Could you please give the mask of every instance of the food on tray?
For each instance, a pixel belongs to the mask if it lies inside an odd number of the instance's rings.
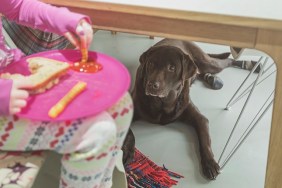
[[[80,62],[76,62],[71,65],[71,69],[78,72],[89,73],[95,73],[103,69],[102,65],[96,62],[92,61],[88,61],[87,63]]]
[[[86,48],[81,48],[81,52],[82,56],[81,63],[87,63],[88,59],[88,49]]]
[[[39,57],[33,57],[28,59],[27,60],[28,64],[31,74],[27,76],[25,76],[21,74],[16,74],[4,73],[0,75],[0,78],[9,79],[21,79],[30,80],[34,83],[33,87],[28,89],[29,93],[31,94],[35,94],[42,93],[49,89],[59,82],[59,78],[67,72],[69,68],[70,67],[68,63],[51,59],[47,58]]]
[[[55,118],[60,114],[61,114],[66,107],[67,107],[70,102],[74,100],[75,96],[76,97],[82,92],[86,89],[87,84],[84,82],[78,82],[66,95],[49,110],[48,114],[51,118]]]

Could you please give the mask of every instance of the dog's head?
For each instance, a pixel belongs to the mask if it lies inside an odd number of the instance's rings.
[[[196,74],[197,68],[193,60],[188,54],[184,54],[182,50],[176,47],[172,46],[156,46],[152,47],[141,55],[139,60],[141,64],[143,72],[143,87],[144,85],[146,95],[154,96],[162,98],[167,96],[171,91],[181,92],[183,88],[185,80],[187,80]]]

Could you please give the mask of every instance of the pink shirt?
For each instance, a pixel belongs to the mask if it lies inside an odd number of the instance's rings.
[[[90,19],[83,15],[75,13],[70,12],[67,8],[60,8],[49,5],[36,0],[1,0],[0,13],[9,19],[15,21],[20,24],[45,31],[56,33],[62,35],[68,31],[75,32],[77,26],[81,19],[86,19],[90,24]],[[0,115],[9,115],[9,108],[10,96],[12,84],[12,80],[6,80],[0,79]],[[15,53],[14,60],[18,60],[20,58],[19,51],[12,51]],[[2,37],[2,23],[0,18],[0,40]],[[3,48],[0,46],[1,50]]]

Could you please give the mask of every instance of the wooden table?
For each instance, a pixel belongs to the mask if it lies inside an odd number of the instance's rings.
[[[219,0],[215,1],[207,0],[175,0],[105,0],[101,1],[97,0],[41,0],[54,5],[69,7],[71,10],[89,15],[92,19],[95,28],[116,31],[147,35],[151,36],[166,37],[178,39],[221,44],[258,49],[265,52],[271,56],[276,63],[277,69],[276,88],[269,148],[266,177],[265,184],[265,188],[280,188],[282,185],[282,127],[282,114],[282,74],[281,75],[282,67],[282,2],[279,0],[250,0],[246,2],[235,0]]]

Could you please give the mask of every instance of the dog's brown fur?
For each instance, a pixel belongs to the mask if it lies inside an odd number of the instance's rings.
[[[219,173],[219,166],[215,160],[211,147],[211,141],[208,128],[208,120],[197,108],[192,102],[189,96],[190,87],[194,78],[198,75],[209,73],[217,73],[227,67],[232,66],[234,60],[226,57],[230,54],[210,55],[205,53],[193,43],[184,41],[168,39],[164,39],[143,53],[140,58],[140,66],[138,67],[135,84],[132,94],[134,105],[134,120],[142,119],[150,122],[164,125],[172,122],[176,120],[182,121],[195,127],[198,136],[200,149],[201,161],[203,173],[208,179],[215,179]],[[134,147],[134,136],[130,130],[123,147],[124,153],[124,163],[133,157]]]

